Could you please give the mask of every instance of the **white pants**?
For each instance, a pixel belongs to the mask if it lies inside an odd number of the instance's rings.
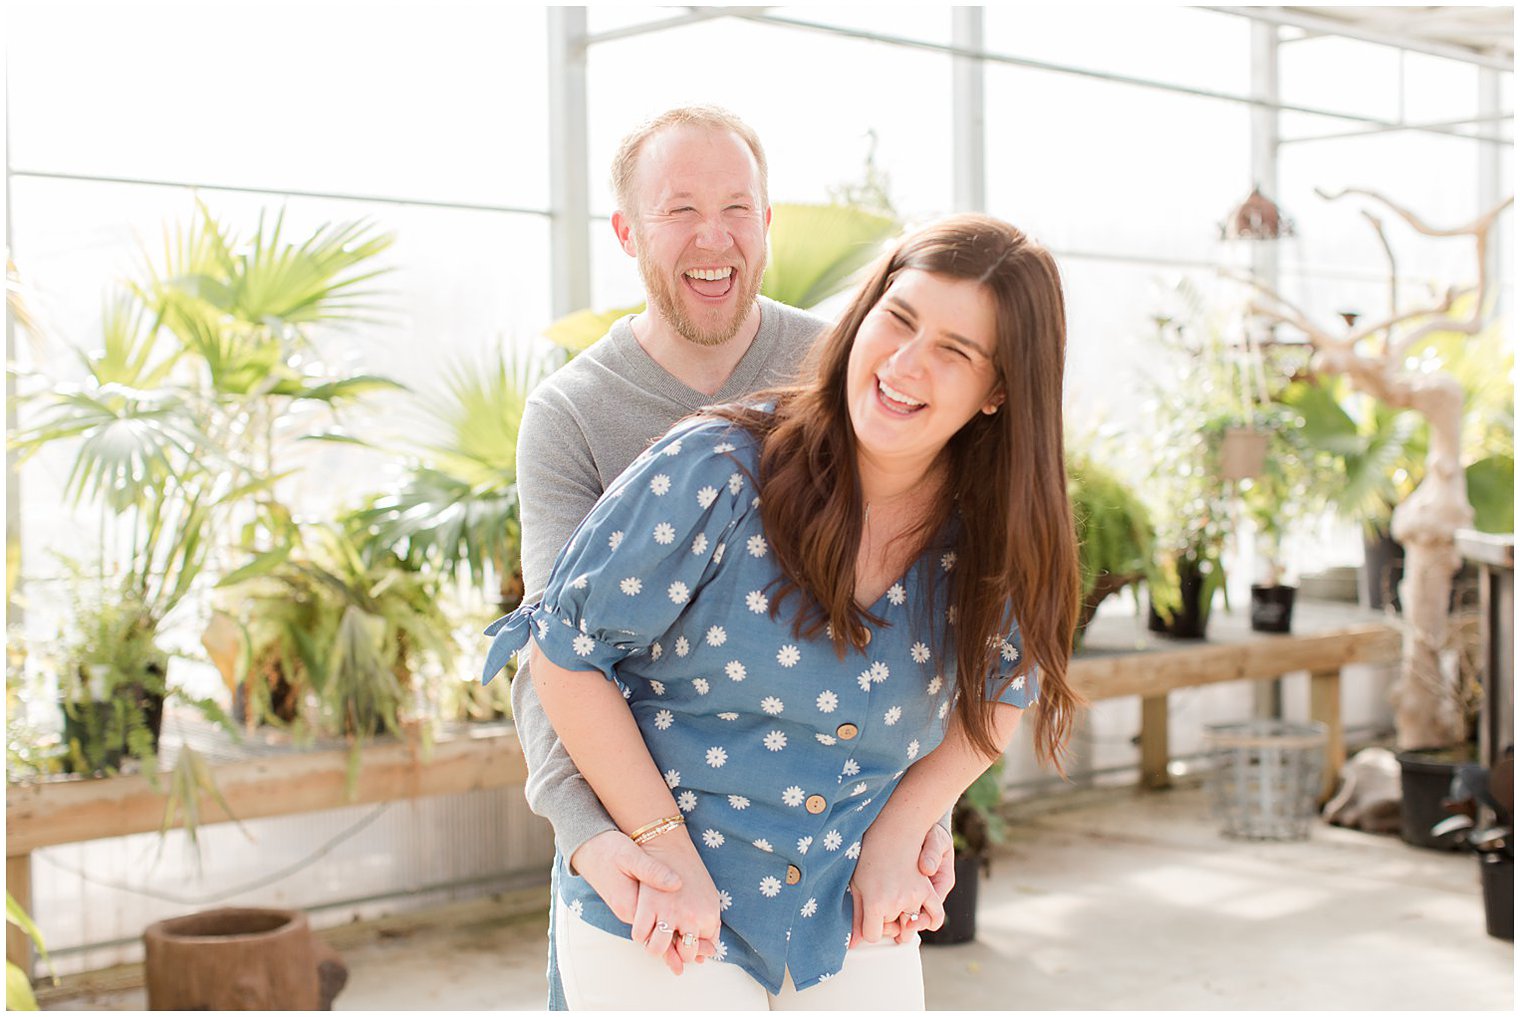
[[[918,935],[900,946],[890,939],[849,949],[840,973],[799,993],[787,972],[779,994],[773,994],[738,966],[708,960],[702,964],[689,964],[677,978],[662,960],[630,940],[598,929],[572,913],[556,898],[556,948],[566,1000],[571,1010],[924,1010],[924,994]]]

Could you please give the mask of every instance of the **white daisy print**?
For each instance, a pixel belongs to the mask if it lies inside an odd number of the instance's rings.
[[[762,879],[759,885],[759,888],[762,895],[768,898],[776,897],[780,893],[781,885],[780,880],[773,876],[767,876]]]
[[[706,552],[708,545],[708,541],[705,534],[698,533],[693,540],[691,547],[692,554],[697,555],[701,555]]]
[[[708,765],[714,768],[719,768],[726,764],[727,758],[726,750],[718,746],[712,746],[706,751],[705,758]]]
[[[668,456],[674,456],[679,454],[682,447],[679,439],[669,443],[663,453]]]
[[[887,664],[878,660],[872,664],[868,672],[873,683],[880,683],[886,681],[890,675],[890,670]]]
[[[830,830],[824,836],[823,845],[826,850],[831,852],[839,849],[843,845],[842,837],[837,830]]]
[[[715,566],[721,564],[726,548],[726,544],[720,542],[716,547],[713,554],[712,562]]]
[[[739,714],[735,712],[725,712],[717,714],[718,718],[725,721],[729,721],[738,720]]]
[[[801,855],[806,855],[813,841],[813,836],[804,836],[797,841],[797,852]]]
[[[859,782],[854,786],[850,792],[850,796],[857,796],[865,792],[869,786],[864,782]]]
[[[837,743],[837,739],[833,736],[828,735],[821,733],[816,733],[815,736],[820,743],[827,746],[831,746]]]
[[[673,713],[669,710],[661,710],[655,716],[654,723],[658,730],[667,730],[673,725]]]
[[[858,841],[853,843],[846,851],[846,856],[851,859],[856,859],[859,857],[861,850],[861,842]]]
[[[1025,686],[1025,676],[1020,675],[1011,682],[1010,687],[1015,690],[1022,690]]]
[[[740,682],[744,681],[747,675],[747,671],[743,664],[736,660],[731,660],[725,666],[725,674],[732,680],[736,682]]]
[[[951,705],[948,700],[941,702],[937,712],[939,719],[943,720],[948,713]]]
[[[650,652],[652,660],[659,660],[663,654],[663,646],[658,642],[654,642],[651,647]]]
[[[693,686],[699,695],[705,695],[709,693],[710,689],[710,685],[706,678],[697,678],[693,680]]]
[[[941,557],[940,563],[943,570],[947,572],[953,570],[958,559],[955,552],[948,552]]]
[[[546,619],[541,618],[537,620],[537,630],[539,635],[539,639],[541,640],[547,637],[549,628],[548,623]]]
[[[842,774],[845,776],[855,776],[859,774],[860,770],[860,766],[855,759],[851,758],[845,761],[842,768]]]
[[[657,496],[663,496],[670,490],[671,482],[670,477],[665,474],[658,474],[650,481],[650,489],[653,494]]]
[[[736,447],[732,444],[727,442],[722,442],[714,446],[713,451],[718,454],[723,454],[734,451]]]
[[[747,607],[752,612],[758,614],[764,613],[768,607],[768,598],[759,590],[749,592],[746,598]]]
[[[886,726],[894,726],[901,718],[902,711],[899,706],[893,706],[886,711],[883,718]]]
[[[583,903],[579,899],[571,902],[568,906],[571,913],[578,918],[582,917],[583,911]]]
[[[693,791],[687,790],[682,792],[677,798],[678,809],[683,812],[690,812],[694,810],[698,803],[698,799],[696,795]]]
[[[728,487],[732,495],[737,495],[744,485],[744,480],[741,474],[736,472],[731,475],[728,481]]]
[[[752,556],[758,558],[764,557],[768,549],[768,545],[763,536],[757,534],[748,538],[747,545],[748,553]]]
[[[700,507],[706,509],[710,507],[718,495],[718,491],[715,487],[709,486],[705,486],[697,492],[697,499]]]
[[[668,787],[672,790],[680,786],[681,779],[680,772],[674,769],[669,769],[662,775]]]
[[[930,651],[926,644],[920,641],[914,643],[910,649],[910,653],[914,662],[921,664],[928,662],[930,658]]]
[[[818,904],[816,898],[809,898],[800,910],[801,917],[810,918],[817,912]]]
[[[857,679],[857,683],[864,692],[869,692],[871,688],[871,675],[869,670],[862,672]]]
[[[718,898],[720,906],[720,911],[727,910],[732,904],[732,896],[725,890],[718,890]]]
[[[887,597],[890,603],[897,606],[902,605],[906,599],[906,592],[904,586],[900,583],[895,583],[889,589],[887,593]]]
[[[722,646],[726,641],[727,637],[726,630],[721,626],[714,625],[708,629],[705,636],[705,640],[708,645],[714,647]]]
[[[1017,662],[1019,656],[1019,652],[1017,647],[1007,640],[1000,640],[1000,647],[1001,654],[1004,660],[1010,662]]]
[[[675,531],[673,526],[667,522],[662,522],[655,527],[653,533],[653,537],[656,543],[662,545],[668,545],[674,542],[675,536]]]
[[[675,652],[677,657],[684,658],[690,651],[690,644],[685,636],[679,636],[675,643]]]
[[[768,696],[761,701],[760,705],[762,710],[769,715],[777,715],[783,712],[784,704],[782,700],[774,696]]]
[[[595,641],[589,635],[581,634],[575,637],[572,644],[575,653],[581,657],[589,656],[595,648]]]
[[[800,806],[803,802],[805,795],[803,789],[798,786],[794,785],[786,788],[782,793],[782,800],[787,806],[794,807]]]
[[[750,801],[747,797],[739,795],[729,795],[727,801],[733,809],[741,811],[749,807]]]
[[[631,698],[632,692],[631,688],[624,688],[621,693],[623,698],[626,700],[630,700]]]
[[[816,706],[819,711],[827,714],[834,712],[838,705],[838,698],[837,694],[830,690],[825,690],[818,695],[816,702]]]
[[[800,651],[795,645],[787,644],[778,651],[777,658],[778,663],[783,667],[789,668],[795,666],[800,659]]]
[[[658,696],[663,696],[666,690],[664,683],[657,680],[650,680],[649,683],[651,690]]]
[[[938,694],[943,686],[943,676],[937,675],[928,682],[927,690],[930,695],[934,695]]]
[[[951,625],[956,624],[958,616],[958,609],[956,605],[950,605],[947,609],[946,614],[947,622]]]
[[[778,730],[773,730],[766,734],[763,740],[765,747],[772,752],[777,752],[782,750],[786,747],[787,741],[786,735],[782,732]]]
[[[669,599],[674,603],[678,604],[685,603],[689,598],[689,590],[685,583],[678,581],[674,581],[669,586],[667,592]]]
[[[573,588],[579,590],[586,588],[589,580],[589,574],[582,574],[574,579],[570,585]]]
[[[716,830],[710,828],[705,830],[702,835],[703,841],[707,847],[716,849],[724,845],[725,839],[722,833]]]
[[[911,740],[907,748],[907,757],[910,759],[915,759],[919,751],[920,745],[918,739]]]
[[[717,962],[722,962],[726,960],[728,949],[727,944],[719,940],[716,945],[716,951],[712,959]]]
[[[609,537],[609,547],[611,551],[616,551],[622,542],[624,535],[623,531],[618,530],[612,533]]]
[[[767,839],[762,838],[754,841],[753,846],[760,850],[770,853],[773,852],[773,847]]]

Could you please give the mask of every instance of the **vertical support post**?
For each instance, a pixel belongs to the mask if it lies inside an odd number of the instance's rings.
[[[1478,143],[1477,215],[1485,212],[1503,199],[1507,182],[1503,173],[1503,148],[1497,144]],[[1496,316],[1504,314],[1504,282],[1507,278],[1505,270],[1509,255],[1504,244],[1506,229],[1499,225],[1491,232],[1486,257],[1487,279],[1492,280],[1490,313]],[[1480,118],[1501,115],[1502,87],[1499,71],[1482,66],[1478,73],[1477,113]],[[1483,124],[1484,130],[1491,129],[1489,124]]]
[[[953,208],[959,212],[981,212],[986,210],[985,82],[984,61],[976,57],[952,56],[952,78]],[[983,8],[978,6],[955,6],[951,8],[952,28],[952,45],[981,52],[984,48]]]
[[[6,869],[6,889],[9,894],[23,910],[32,916],[31,871],[31,854],[7,856]],[[8,960],[16,965],[30,978],[33,971],[32,943],[24,931],[8,922],[6,928],[6,955]]]
[[[552,313],[556,318],[590,306],[590,265],[587,98],[586,79],[586,7],[551,7],[547,9],[548,42],[551,299]]]
[[[1334,794],[1339,773],[1346,760],[1345,747],[1341,716],[1341,675],[1339,669],[1312,673],[1310,679],[1310,716],[1312,720],[1325,724],[1328,731],[1324,771],[1318,803],[1322,804]]]
[[[1167,693],[1154,696],[1143,697],[1140,740],[1141,754],[1141,786],[1148,789],[1163,789],[1171,786],[1168,769],[1169,757],[1169,743]]]
[[[20,573],[22,560],[21,482],[19,453],[8,446],[6,453],[6,489],[5,500],[7,623],[13,625],[23,622]],[[16,373],[8,369],[5,374],[5,404],[6,434],[12,435],[18,432]],[[9,83],[7,79],[5,91],[6,121],[5,208],[14,209],[11,190],[12,180],[9,137]],[[5,356],[7,365],[17,364],[16,331],[16,317],[7,306],[5,318]],[[6,215],[5,242],[8,259],[14,252],[13,216]],[[9,284],[9,261],[6,268]]]

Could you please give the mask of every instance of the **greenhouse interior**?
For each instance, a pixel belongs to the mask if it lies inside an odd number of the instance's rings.
[[[403,0],[16,0],[6,6],[7,1008],[16,1009],[361,1009],[1506,1010],[1513,1009],[1513,7],[1205,7],[1153,5],[658,7]],[[983,653],[987,696],[960,696],[953,661]],[[562,681],[580,657],[616,683]]]

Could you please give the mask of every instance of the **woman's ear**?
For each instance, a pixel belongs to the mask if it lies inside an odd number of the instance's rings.
[[[1000,388],[990,397],[987,403],[982,406],[980,412],[989,416],[995,414],[1005,401],[1005,392]]]

